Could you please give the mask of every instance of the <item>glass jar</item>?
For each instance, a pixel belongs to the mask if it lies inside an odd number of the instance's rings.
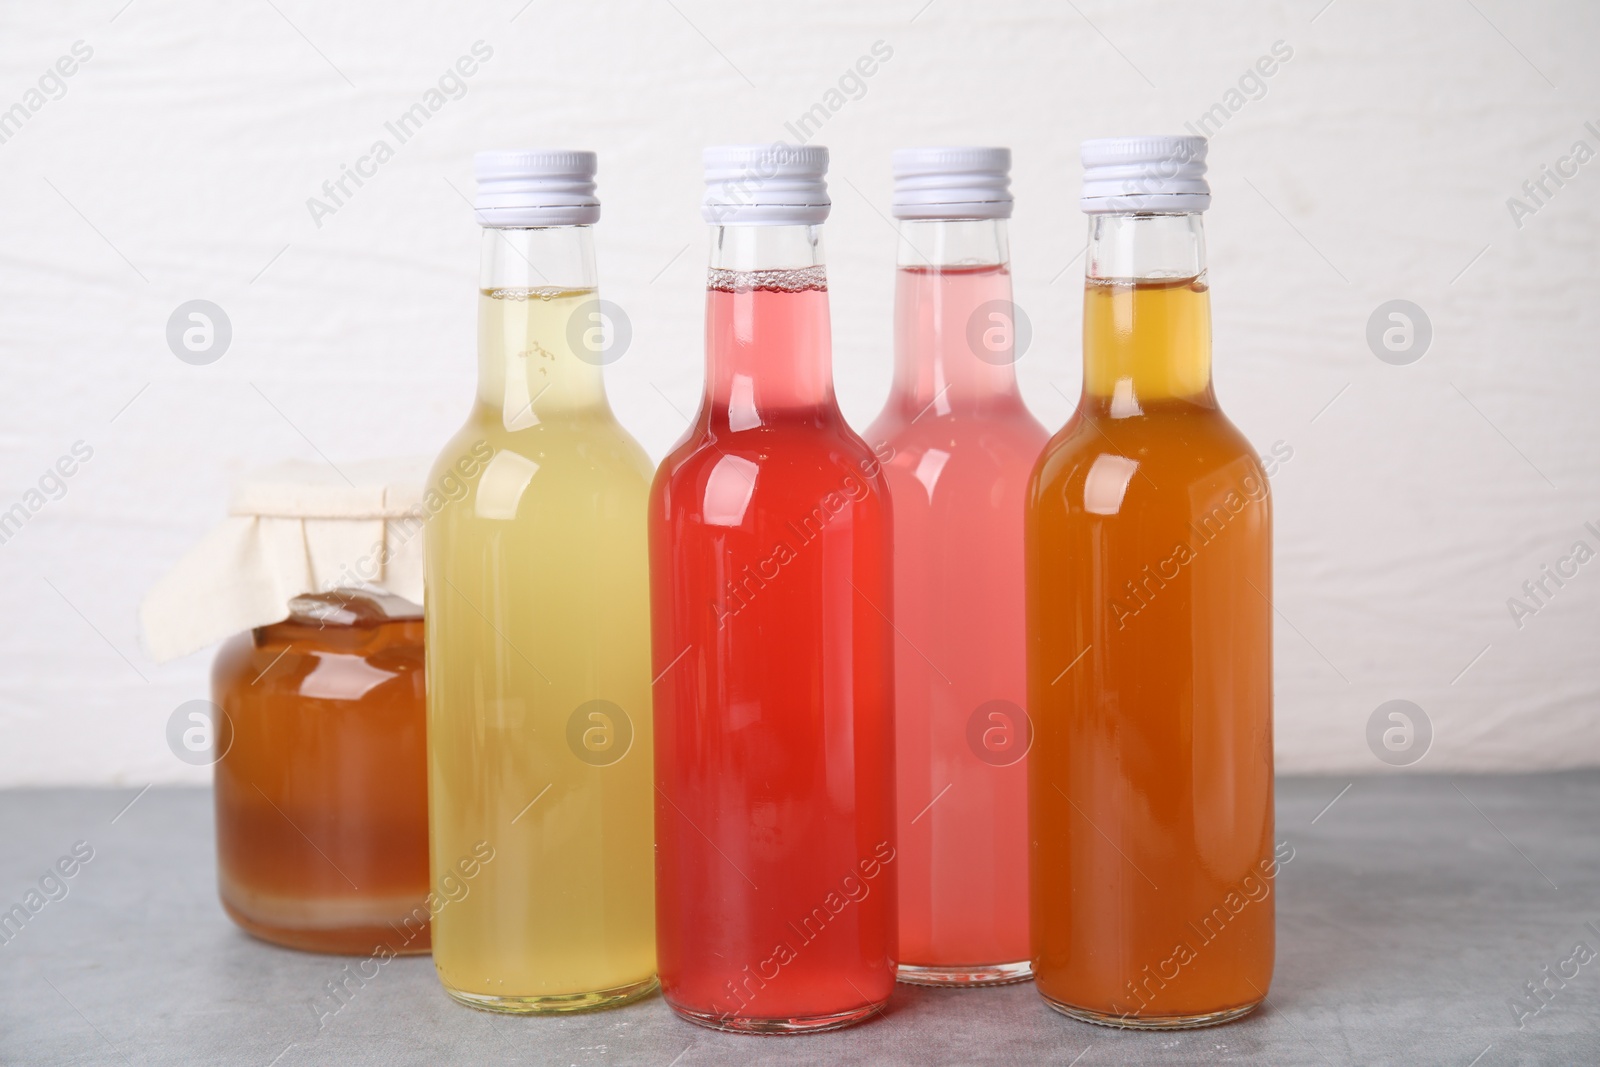
[[[291,599],[288,619],[239,634],[222,645],[212,669],[213,700],[224,712],[217,725],[215,792],[219,886],[222,905],[233,920],[256,937],[291,947],[333,953],[423,953],[430,950],[423,626],[421,609],[407,600],[378,592],[341,589]]]

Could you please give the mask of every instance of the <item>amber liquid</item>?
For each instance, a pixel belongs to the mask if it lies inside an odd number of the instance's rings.
[[[1077,413],[1047,446],[1033,472],[1026,523],[1030,709],[1037,735],[1030,756],[1031,916],[1036,986],[1053,1006],[1086,1020],[1128,1026],[1190,1026],[1226,1020],[1264,999],[1273,969],[1275,882],[1272,809],[1270,501],[1264,472],[1249,444],[1218,408],[1211,388],[1209,296],[1203,277],[1172,281],[1087,284],[1084,318],[1085,389]]]
[[[383,946],[397,954],[429,951],[428,857],[423,640],[423,619],[389,620],[374,616],[343,625],[296,618],[237,636],[222,646],[213,669],[214,700],[226,711],[228,727],[218,729],[217,745],[225,753],[214,768],[220,894],[226,911],[242,928],[264,939],[300,949],[366,955]]]

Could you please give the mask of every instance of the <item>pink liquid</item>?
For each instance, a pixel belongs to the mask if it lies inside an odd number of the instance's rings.
[[[1010,275],[1004,266],[899,269],[896,299],[897,378],[888,403],[866,438],[893,450],[885,467],[893,500],[895,617],[900,636],[895,659],[901,964],[955,970],[1024,962],[1029,958],[1027,799],[1023,574],[1023,515],[1028,477],[1048,434],[1026,409],[1005,351],[980,360],[969,343],[969,324],[983,304],[1011,299]]]
[[[819,267],[813,280],[783,271],[785,287],[710,291],[707,304],[708,390],[695,424],[658,470],[651,501],[651,571],[654,632],[658,960],[663,994],[674,1010],[698,1023],[730,1029],[776,1031],[836,1026],[864,1018],[888,999],[894,982],[897,855],[893,827],[892,644],[887,492],[874,453],[845,423],[834,402],[830,378],[827,297]]]

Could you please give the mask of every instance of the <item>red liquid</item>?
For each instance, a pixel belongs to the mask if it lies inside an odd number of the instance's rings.
[[[887,493],[873,451],[843,422],[830,383],[827,298],[820,268],[802,272],[776,272],[779,286],[708,293],[708,387],[696,424],[661,466],[653,486],[650,523],[655,682],[658,960],[663,994],[673,1008],[695,1022],[732,1029],[778,1031],[844,1025],[868,1015],[891,995],[896,965],[891,589]]]

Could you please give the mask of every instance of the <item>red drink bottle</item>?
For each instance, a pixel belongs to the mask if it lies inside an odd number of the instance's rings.
[[[1004,148],[903,149],[894,154],[895,206],[901,234],[896,302],[896,373],[890,399],[866,438],[893,451],[884,466],[893,497],[895,618],[899,636],[895,685],[899,852],[899,978],[918,985],[977,985],[1021,981],[1030,975],[1026,753],[1031,739],[1025,703],[1023,520],[1027,481],[1048,434],[1025,408],[1013,368],[1018,352],[1007,249],[1010,152]]]
[[[861,1021],[888,1001],[896,969],[896,869],[892,724],[893,641],[888,497],[876,454],[847,426],[835,402],[831,380],[828,304],[818,225],[827,217],[825,148],[780,146],[707,149],[706,219],[713,224],[706,321],[707,367],[704,398],[693,425],[658,470],[651,497],[650,532],[654,658],[658,952],[663,994],[673,1010],[691,1021],[720,1029],[771,1033],[829,1029]]]

